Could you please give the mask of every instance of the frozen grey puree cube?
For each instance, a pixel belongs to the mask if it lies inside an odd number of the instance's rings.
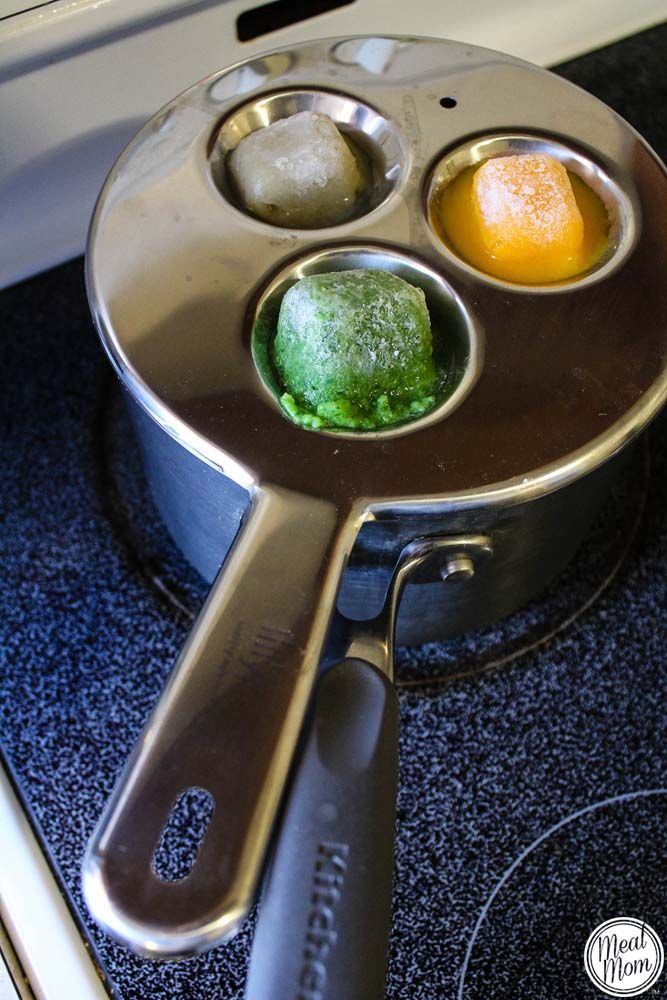
[[[249,211],[263,220],[282,226],[317,228],[341,223],[352,214],[363,183],[362,175],[358,162],[334,123],[328,116],[317,112],[303,111],[246,135],[228,157],[228,168],[237,193]]]

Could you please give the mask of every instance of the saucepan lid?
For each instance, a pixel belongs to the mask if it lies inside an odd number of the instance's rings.
[[[602,462],[657,411],[667,391],[667,292],[662,271],[667,232],[667,185],[663,166],[634,130],[602,103],[562,79],[511,57],[457,43],[419,38],[357,38],[310,42],[250,60],[203,80],[165,107],[126,148],[102,191],[91,228],[88,258],[89,295],[103,341],[128,389],[156,420],[188,448],[247,487],[258,481],[296,487],[309,494],[413,500],[492,490],[502,484],[521,497],[548,489]],[[252,363],[250,340],[257,304],[280,271],[293,281],[316,258],[323,271],[329,250],[347,267],[339,248],[375,252],[381,266],[410,266],[442,284],[463,349],[468,381],[442,417],[380,435],[318,434],[294,426],[283,414]],[[429,186],[446,172],[502,149],[531,148],[531,144],[559,155],[606,199],[616,227],[613,251],[600,268],[574,281],[536,290],[485,277],[450,253],[430,227],[426,205]],[[353,137],[359,137],[379,163],[375,199],[358,218],[325,230],[285,229],[254,219],[238,208],[225,182],[224,154],[246,131],[305,106],[326,110]]]

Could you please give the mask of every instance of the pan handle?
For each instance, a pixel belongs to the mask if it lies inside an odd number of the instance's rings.
[[[89,909],[105,930],[137,952],[150,957],[176,957],[207,949],[235,933],[252,904],[273,824],[320,660],[346,555],[358,526],[332,504],[275,488],[262,488],[254,496],[249,519],[223,565],[166,686],[123,773],[88,848],[83,867],[83,887]],[[183,792],[196,786],[209,792],[215,808],[190,872],[180,881],[164,881],[155,873],[153,858],[175,802]]]
[[[396,691],[387,676],[362,659],[348,659],[326,671],[315,693],[313,717],[303,751],[299,756],[261,902],[245,993],[246,1000],[290,1000],[302,996],[325,997],[340,1000],[381,1000],[384,996],[391,908],[398,757],[399,712]]]

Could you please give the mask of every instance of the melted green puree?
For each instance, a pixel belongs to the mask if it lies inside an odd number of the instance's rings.
[[[309,429],[337,428],[372,430],[417,417],[434,406],[439,378],[434,360],[430,320],[423,291],[388,271],[358,269],[315,275],[301,279],[283,296],[272,353],[282,384],[281,405],[294,422]]]

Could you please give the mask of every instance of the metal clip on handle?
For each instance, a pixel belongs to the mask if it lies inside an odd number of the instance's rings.
[[[122,775],[89,846],[83,869],[84,894],[91,912],[107,931],[138,953],[151,957],[177,957],[209,948],[235,933],[252,905],[275,817],[322,653],[346,555],[358,526],[331,503],[272,488],[257,491],[249,518],[215,582],[168,683]],[[152,859],[177,797],[191,787],[204,788],[214,799],[214,811],[191,872],[181,881],[163,882],[155,872]]]

